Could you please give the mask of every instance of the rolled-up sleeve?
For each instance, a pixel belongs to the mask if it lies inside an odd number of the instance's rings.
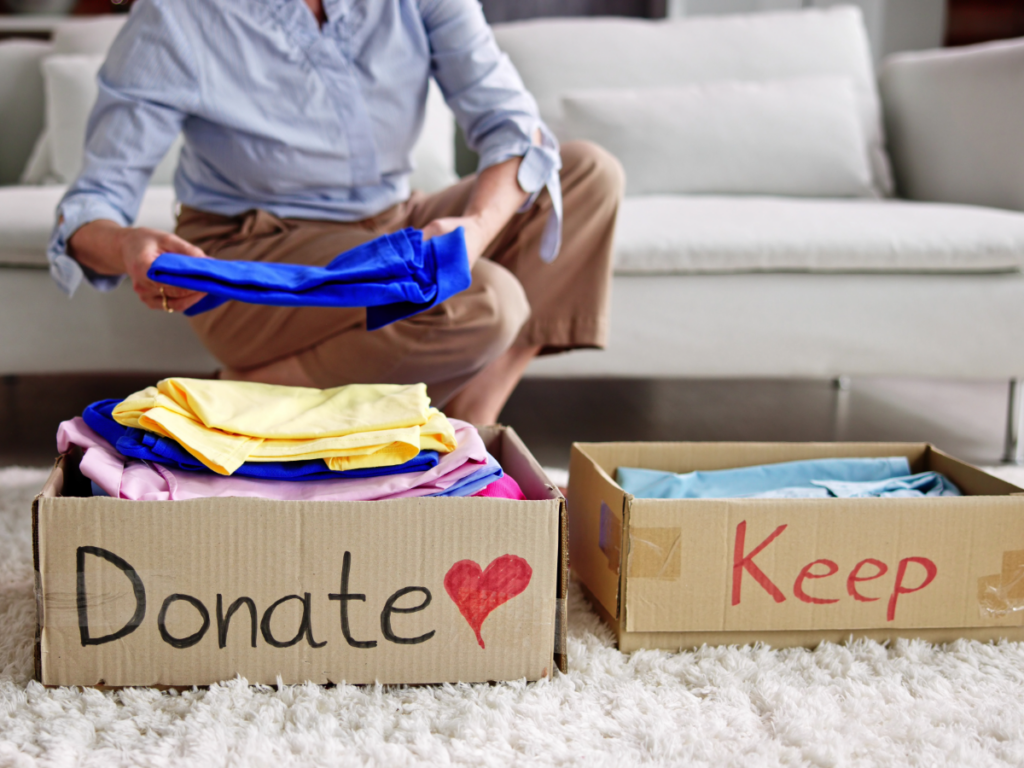
[[[187,114],[200,99],[199,78],[186,33],[166,7],[164,0],[141,0],[134,5],[128,20],[114,43],[98,76],[99,94],[87,124],[82,171],[66,192],[56,210],[57,221],[48,246],[49,271],[61,289],[71,296],[85,278],[99,290],[112,290],[124,277],[99,275],[83,267],[67,253],[68,240],[80,227],[94,220],[107,219],[127,227],[135,221],[148,180],[182,129]]]
[[[552,210],[541,240],[541,256],[546,262],[554,259],[560,247],[562,211],[559,173],[561,162],[557,140],[541,119],[536,102],[527,90],[513,64],[499,48],[476,0],[421,0],[421,10],[431,49],[432,72],[466,137],[467,143],[479,156],[478,171],[514,157],[523,157],[518,173],[518,183],[529,196],[522,210],[533,205],[542,190],[548,189]],[[539,132],[541,142],[535,145],[533,137]]]

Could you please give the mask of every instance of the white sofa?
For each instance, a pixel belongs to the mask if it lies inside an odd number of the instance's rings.
[[[529,373],[550,376],[741,377],[933,376],[1016,380],[1024,375],[1024,157],[1024,102],[1018,96],[1024,72],[1024,41],[896,56],[884,62],[877,82],[859,13],[850,7],[826,10],[656,21],[617,19],[540,20],[499,26],[495,31],[550,123],[565,140],[596,133],[622,152],[631,186],[621,210],[617,237],[610,348],[538,359]],[[48,280],[43,248],[60,187],[0,187],[0,374],[95,370],[204,371],[216,367],[180,318],[145,310],[127,287],[105,296],[85,287],[68,302]],[[830,84],[847,95],[805,101],[799,142],[784,134],[786,83]],[[42,82],[27,75],[18,82],[22,143],[3,142],[3,152],[28,154],[33,124],[39,130]],[[782,148],[757,161],[753,180],[745,160],[723,170],[719,157],[691,149],[714,145],[724,134],[739,131],[739,149],[725,151],[728,161],[755,156],[763,133]],[[139,220],[151,226],[173,226],[170,188],[153,186]],[[637,139],[637,117],[678,126],[686,140],[673,143],[671,132]],[[732,108],[732,123],[693,121],[702,104]],[[647,142],[664,147],[672,162],[644,167]],[[662,103],[695,105],[691,111],[648,115],[648,106]],[[11,89],[0,82],[0,111],[8,115]],[[737,98],[751,89],[763,103],[752,107]],[[616,128],[617,111],[601,108],[621,101],[626,119]],[[862,155],[851,159],[850,143],[860,136]],[[846,102],[853,111],[853,129],[840,112]],[[442,132],[446,119],[443,108],[432,113]],[[809,155],[789,157],[805,141]],[[764,193],[780,183],[787,194]],[[643,89],[662,88],[656,101]],[[795,195],[803,187],[825,194]]]

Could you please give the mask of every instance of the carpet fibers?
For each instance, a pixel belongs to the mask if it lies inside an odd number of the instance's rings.
[[[560,765],[857,766],[1024,765],[1024,644],[960,642],[941,647],[921,642],[825,644],[812,651],[717,647],[676,654],[648,651],[623,656],[612,645],[610,635],[574,589],[570,600],[569,673],[544,682],[413,687],[298,686],[256,687],[237,680],[203,690],[158,691],[144,688],[104,693],[71,688],[47,689],[31,681],[34,611],[29,504],[46,475],[38,470],[4,469],[0,471],[0,766],[253,766]]]

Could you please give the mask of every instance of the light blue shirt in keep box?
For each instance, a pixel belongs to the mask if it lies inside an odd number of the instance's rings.
[[[122,278],[87,273],[66,251],[68,238],[85,223],[106,218],[127,226],[135,220],[148,179],[180,131],[186,138],[173,183],[180,203],[230,217],[258,207],[284,218],[357,221],[377,214],[409,197],[410,154],[422,126],[429,78],[434,76],[483,169],[514,157],[522,157],[517,181],[529,195],[524,211],[546,186],[553,207],[541,241],[540,257],[549,262],[558,254],[561,234],[560,160],[557,141],[539,117],[537,106],[510,61],[498,48],[476,0],[322,0],[328,21],[321,28],[303,0],[138,0],[99,73],[99,97],[88,122],[83,170],[62,199],[48,254],[54,279],[70,295],[85,277],[102,291],[114,288]],[[531,140],[538,129],[543,140],[538,147]]]

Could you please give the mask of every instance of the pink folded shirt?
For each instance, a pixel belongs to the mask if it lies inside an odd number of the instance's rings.
[[[74,444],[85,451],[80,466],[82,474],[94,482],[111,497],[132,500],[179,500],[215,497],[253,497],[284,500],[320,501],[358,501],[420,497],[440,493],[485,465],[487,453],[482,440],[474,427],[462,421],[451,419],[458,443],[456,450],[442,456],[435,467],[427,471],[367,478],[346,478],[319,480],[306,483],[174,471],[156,463],[127,459],[86,425],[80,416],[61,423],[57,436],[58,450],[63,454]]]

